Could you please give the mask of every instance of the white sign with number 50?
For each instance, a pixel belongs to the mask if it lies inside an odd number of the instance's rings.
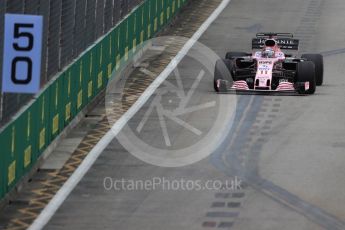
[[[29,93],[36,94],[40,89],[41,52],[42,48],[42,36],[43,16],[13,14],[6,14],[5,17],[4,44],[2,86],[2,92],[19,93]]]

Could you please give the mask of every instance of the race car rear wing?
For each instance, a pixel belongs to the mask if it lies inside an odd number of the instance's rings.
[[[266,39],[270,38],[274,38],[277,42],[278,46],[282,49],[291,50],[298,50],[299,46],[299,41],[298,39],[294,39],[291,37],[281,37],[277,36],[271,37],[265,36],[261,37],[257,36],[257,38],[253,38],[252,41],[252,49],[262,49],[264,46]]]
[[[293,34],[291,33],[278,33],[266,32],[256,33],[256,38],[293,38]]]

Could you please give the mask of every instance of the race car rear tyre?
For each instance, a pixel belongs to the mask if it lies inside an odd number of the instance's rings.
[[[231,80],[231,76],[230,72],[232,63],[231,60],[223,59],[219,59],[221,60],[217,60],[215,67],[214,78],[214,90],[217,92],[226,91],[227,90],[223,87],[219,87],[218,89],[218,80],[222,80],[229,81]]]
[[[248,56],[248,54],[244,52],[229,52],[227,53],[225,58],[227,59],[231,59],[235,57],[239,57]]]
[[[307,61],[312,61],[315,65],[316,85],[318,86],[321,86],[323,83],[324,67],[323,56],[320,54],[304,54],[303,53],[302,58],[309,60]]]
[[[314,94],[316,89],[316,81],[315,66],[313,62],[311,61],[305,61],[303,62],[299,62],[297,65],[297,72],[296,81],[299,85],[300,84],[304,86],[298,89],[299,93],[304,94]],[[304,85],[305,82],[309,82],[309,89],[305,89]]]

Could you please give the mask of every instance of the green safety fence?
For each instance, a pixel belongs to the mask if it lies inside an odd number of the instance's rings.
[[[79,59],[70,67],[72,72],[72,80],[74,83],[75,88],[75,92],[73,94],[73,98],[76,102],[76,109],[77,113],[83,109],[87,102],[87,88],[84,86],[87,85],[87,79],[83,77],[84,75],[84,61],[85,57],[83,56]]]
[[[75,81],[72,68],[70,68],[64,72],[60,77],[63,78],[64,85],[62,91],[63,91],[62,96],[63,97],[62,102],[64,106],[63,109],[63,126],[66,127],[69,123],[76,115],[76,104],[77,104],[75,99],[76,95],[75,85]]]
[[[0,154],[0,192],[0,197],[3,197],[5,193],[5,188],[7,187],[5,183],[6,180],[5,175],[7,175],[7,173],[5,167],[5,161],[6,154],[8,154],[6,146],[6,139],[7,137],[5,132],[3,131],[4,132],[0,133],[0,147],[1,145]]]
[[[94,49],[87,51],[80,59],[76,64],[74,68],[75,72],[78,74],[77,83],[79,86],[79,104],[77,104],[77,111],[81,110],[83,107],[95,97],[95,90],[96,86],[95,79],[97,79],[93,76],[95,76],[98,70],[96,69],[97,61],[97,55]],[[78,98],[78,95],[75,96]]]
[[[121,55],[120,46],[121,48],[120,39],[120,26],[117,26],[113,32],[113,41],[114,51],[115,61],[114,59],[115,66],[115,70],[118,71],[120,70],[121,64]]]
[[[50,140],[49,138],[50,128],[49,118],[50,116],[50,107],[49,109],[50,101],[50,88],[46,88],[35,101],[34,106],[37,111],[37,115],[34,119],[34,123],[38,125],[36,130],[37,132],[36,136],[38,139],[35,144],[37,147],[38,151],[35,156],[37,159],[40,155],[45,149],[49,144]]]
[[[65,107],[63,99],[63,90],[65,86],[64,78],[64,74],[62,74],[51,84],[49,88],[50,93],[49,98],[49,111],[50,115],[48,121],[50,125],[50,133],[48,136],[50,141],[52,140],[62,131],[63,127],[63,119],[64,115]]]
[[[16,181],[16,166],[15,145],[14,140],[15,136],[15,132],[14,125],[10,124],[2,131],[1,142],[1,154],[2,170],[1,172],[5,174],[2,176],[3,180],[4,178],[2,191],[5,193],[7,192],[9,188],[12,188]]]
[[[150,13],[150,1],[146,1],[142,6],[143,14],[143,25],[142,29],[144,32],[144,40],[147,40],[151,38],[151,30]]]
[[[35,165],[37,160],[49,145],[64,129],[88,103],[92,101],[106,86],[113,73],[117,73],[140,48],[142,43],[156,35],[178,12],[188,0],[146,0],[136,8],[112,30],[84,53],[53,80],[51,84],[42,90],[35,100],[4,128],[0,131],[0,199],[4,197],[29,170]]]
[[[21,169],[18,169],[18,174],[16,175],[21,175],[21,173],[25,173],[30,170],[32,165],[34,164],[36,159],[37,159],[38,147],[35,140],[36,140],[38,135],[37,127],[38,129],[37,123],[33,121],[37,116],[38,118],[38,113],[37,104],[33,104],[18,118],[17,122],[18,128],[17,126],[18,132],[16,139],[19,143],[15,143],[18,148],[17,150],[19,153],[19,157],[18,161],[20,164]]]
[[[96,73],[94,76],[95,77],[94,82],[95,82],[94,93],[95,94],[97,95],[102,89],[102,87],[104,84],[104,78],[103,63],[104,63],[103,56],[103,41],[100,41],[95,47],[95,59],[96,63],[94,66]]]
[[[104,41],[104,43],[106,46],[104,54],[105,62],[105,70],[104,68],[106,78],[106,82],[108,82],[108,81],[111,76],[113,69],[114,66],[113,59],[114,61],[113,56],[114,49],[112,48],[113,34],[114,33],[110,33],[106,38]]]

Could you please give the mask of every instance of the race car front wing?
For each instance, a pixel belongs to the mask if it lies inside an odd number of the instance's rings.
[[[270,89],[270,87],[257,87],[253,89],[250,89],[246,81],[243,80],[231,82],[224,80],[217,80],[218,93],[230,93],[253,94],[274,94],[278,95],[280,94],[287,95],[291,94],[292,95],[303,95],[305,91],[309,90],[309,87],[310,83],[308,82],[299,82],[295,83],[287,82],[281,82],[275,90]]]

